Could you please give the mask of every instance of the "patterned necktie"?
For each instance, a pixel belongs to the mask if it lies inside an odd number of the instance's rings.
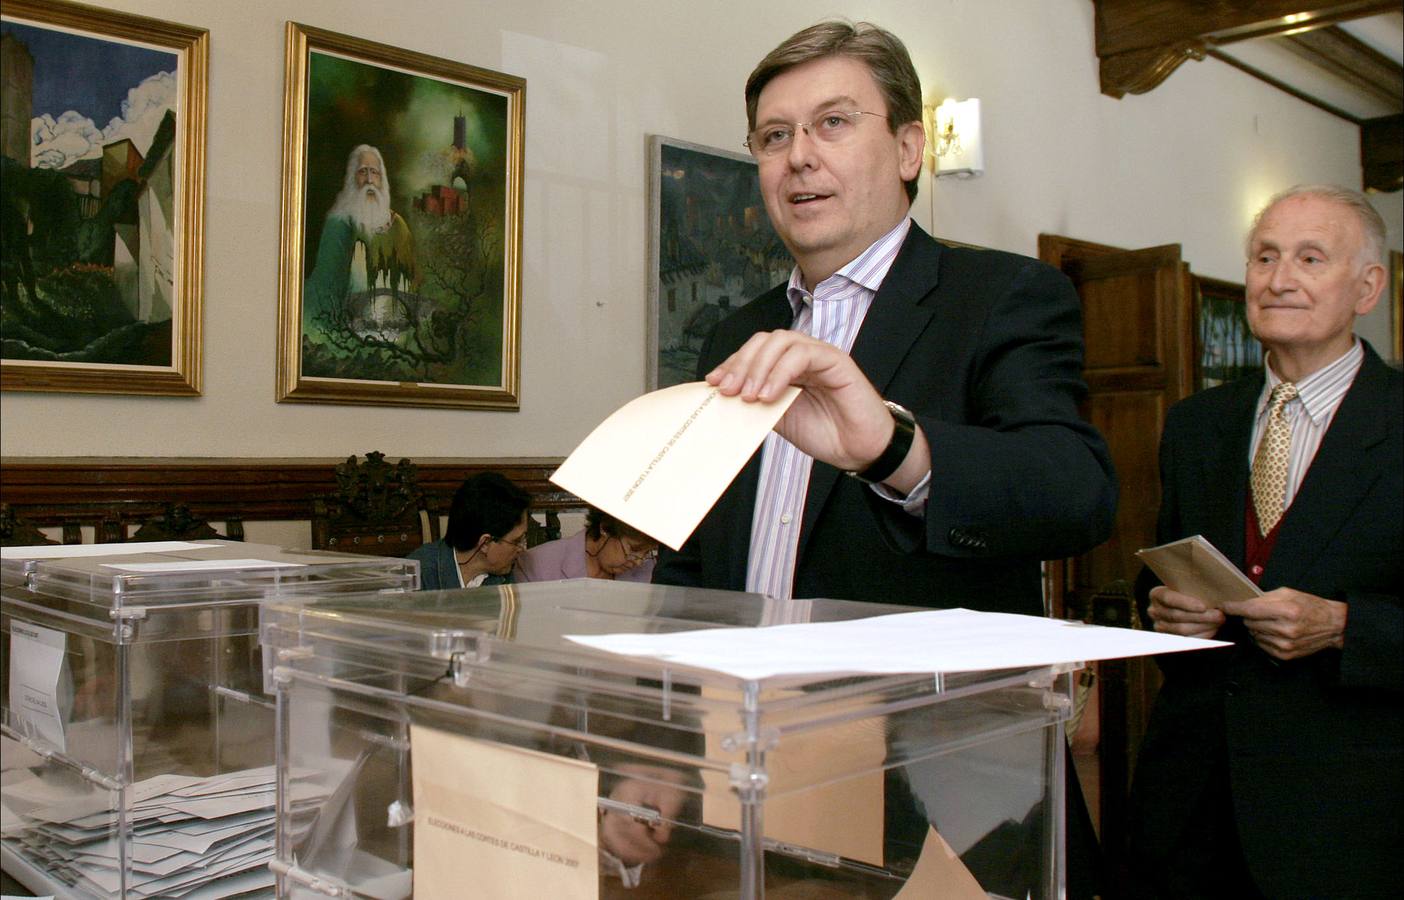
[[[1290,382],[1282,382],[1271,391],[1268,418],[1253,464],[1251,476],[1252,495],[1260,533],[1266,537],[1282,516],[1291,445],[1291,425],[1284,413],[1285,404],[1298,396],[1298,388]]]

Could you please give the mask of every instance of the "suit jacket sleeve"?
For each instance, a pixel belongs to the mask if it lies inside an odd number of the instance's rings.
[[[948,399],[928,398],[913,410],[932,448],[931,489],[919,543],[909,516],[878,497],[870,504],[900,545],[905,531],[909,548],[957,558],[1006,557],[1049,559],[1082,554],[1108,537],[1113,526],[1117,489],[1109,453],[1100,434],[1078,414],[1078,405],[1085,395],[1080,299],[1065,276],[1040,262],[1011,255],[943,248],[943,255],[989,254],[998,265],[981,260],[991,277],[971,279],[960,270],[941,272],[944,289],[932,327],[958,329],[972,341],[969,351],[929,358],[930,367],[963,363],[963,408],[953,411]],[[900,376],[884,394],[905,404]]]

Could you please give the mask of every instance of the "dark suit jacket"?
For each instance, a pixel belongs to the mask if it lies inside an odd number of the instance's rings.
[[[1258,886],[1270,897],[1397,897],[1404,792],[1404,613],[1401,607],[1402,526],[1404,522],[1404,377],[1383,363],[1367,343],[1366,358],[1281,524],[1278,540],[1261,579],[1262,589],[1289,587],[1350,604],[1344,648],[1280,664],[1258,649],[1236,619],[1219,636],[1236,642],[1232,649],[1175,655],[1161,661],[1166,676],[1140,753],[1134,792],[1133,842],[1147,866],[1176,865],[1176,848],[1205,823],[1190,820],[1216,762],[1225,766],[1244,858]],[[1188,397],[1169,412],[1161,445],[1162,506],[1157,527],[1161,543],[1201,533],[1242,568],[1252,424],[1264,377],[1259,375]],[[1143,576],[1142,595],[1156,582]]]
[[[459,589],[460,583],[454,549],[445,538],[440,540],[422,545],[410,554],[407,558],[417,560],[420,564],[420,590]],[[483,586],[512,583],[511,575],[504,576],[490,575],[483,581]]]
[[[943,246],[914,225],[873,302],[852,348],[852,356],[881,394],[913,411],[931,445],[933,471],[926,520],[915,519],[830,465],[814,463],[803,514],[793,595],[1041,614],[1039,560],[1074,555],[1103,541],[1112,527],[1116,490],[1109,454],[1100,435],[1077,414],[1083,394],[1080,302],[1067,278],[1040,262],[1008,253]],[[743,590],[760,459],[757,451],[679,552],[662,551],[653,582]],[[701,352],[699,374],[705,374],[756,332],[791,327],[793,315],[782,284],[721,321]]]

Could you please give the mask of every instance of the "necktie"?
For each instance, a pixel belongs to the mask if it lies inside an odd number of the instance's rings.
[[[1284,413],[1285,404],[1298,396],[1298,388],[1290,382],[1282,382],[1271,391],[1268,418],[1253,464],[1251,476],[1252,495],[1260,533],[1266,536],[1282,517],[1291,443],[1291,426]]]

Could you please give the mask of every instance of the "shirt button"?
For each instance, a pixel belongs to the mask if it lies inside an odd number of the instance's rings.
[[[780,515],[780,521],[782,525],[786,525],[790,524],[792,520],[792,515],[787,512]]]
[[[1263,574],[1264,568],[1260,565],[1253,565],[1250,570],[1252,575],[1259,576]]]

